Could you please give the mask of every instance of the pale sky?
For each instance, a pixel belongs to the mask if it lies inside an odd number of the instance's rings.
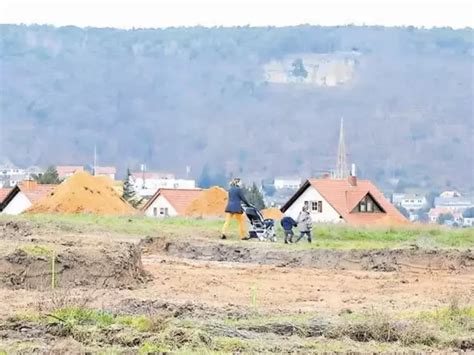
[[[0,0],[0,23],[51,24],[58,26],[69,25],[102,27],[137,28],[184,26],[202,25],[207,26],[242,26],[246,25],[257,26],[279,26],[305,24],[320,25],[338,25],[351,24],[383,25],[387,26],[410,25],[418,27],[438,27],[449,26],[455,28],[474,27],[474,2],[463,0],[444,1],[422,0],[381,0],[375,1],[305,0],[285,1],[257,0],[184,1],[180,0],[59,0],[54,1],[34,0]]]

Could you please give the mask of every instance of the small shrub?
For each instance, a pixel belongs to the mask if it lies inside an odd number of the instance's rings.
[[[169,351],[168,349],[161,344],[159,344],[148,342],[144,342],[140,347],[138,351],[139,354],[156,354],[165,353]]]

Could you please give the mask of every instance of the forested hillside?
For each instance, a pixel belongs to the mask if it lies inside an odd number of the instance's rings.
[[[151,168],[184,172],[187,165],[191,166],[193,175],[198,176],[206,164],[215,173],[232,172],[240,174],[265,176],[298,174],[304,177],[335,166],[339,120],[344,117],[349,161],[357,163],[360,173],[385,185],[393,177],[418,185],[471,187],[473,180],[473,30],[364,27],[324,27],[304,26],[280,28],[181,28],[128,30],[63,27],[2,25],[0,38],[1,92],[1,126],[0,159],[8,159],[21,166],[33,165],[91,163],[94,144],[98,147],[99,163],[135,168],[143,162]]]

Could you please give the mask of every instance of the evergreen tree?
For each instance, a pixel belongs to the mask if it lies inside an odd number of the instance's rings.
[[[127,169],[127,174],[125,180],[124,178],[123,187],[123,193],[122,197],[129,203],[134,207],[138,207],[142,202],[143,200],[141,197],[137,196],[134,186],[132,183],[131,178],[131,174],[130,169]]]
[[[202,188],[209,188],[212,184],[211,178],[209,170],[209,167],[206,163],[203,168],[201,173],[198,179],[198,186]]]
[[[245,195],[249,203],[256,207],[256,208],[260,210],[265,208],[265,205],[263,197],[261,193],[255,183],[253,183],[253,185],[249,188],[245,188]]]
[[[58,176],[57,169],[53,166],[51,166],[47,168],[47,170],[43,173],[38,174],[32,176],[35,181],[39,184],[59,184],[61,181]]]

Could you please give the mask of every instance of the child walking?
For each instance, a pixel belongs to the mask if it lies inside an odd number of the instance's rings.
[[[311,216],[309,212],[309,208],[307,204],[305,204],[302,209],[298,217],[297,224],[300,231],[300,235],[295,242],[297,243],[301,238],[306,235],[307,237],[308,242],[311,243],[312,241],[312,221]]]
[[[285,244],[292,243],[293,243],[293,238],[294,234],[292,228],[297,226],[297,225],[296,221],[292,218],[288,216],[284,216],[286,217],[283,217],[280,223],[284,231],[284,237],[285,235],[284,242]]]

